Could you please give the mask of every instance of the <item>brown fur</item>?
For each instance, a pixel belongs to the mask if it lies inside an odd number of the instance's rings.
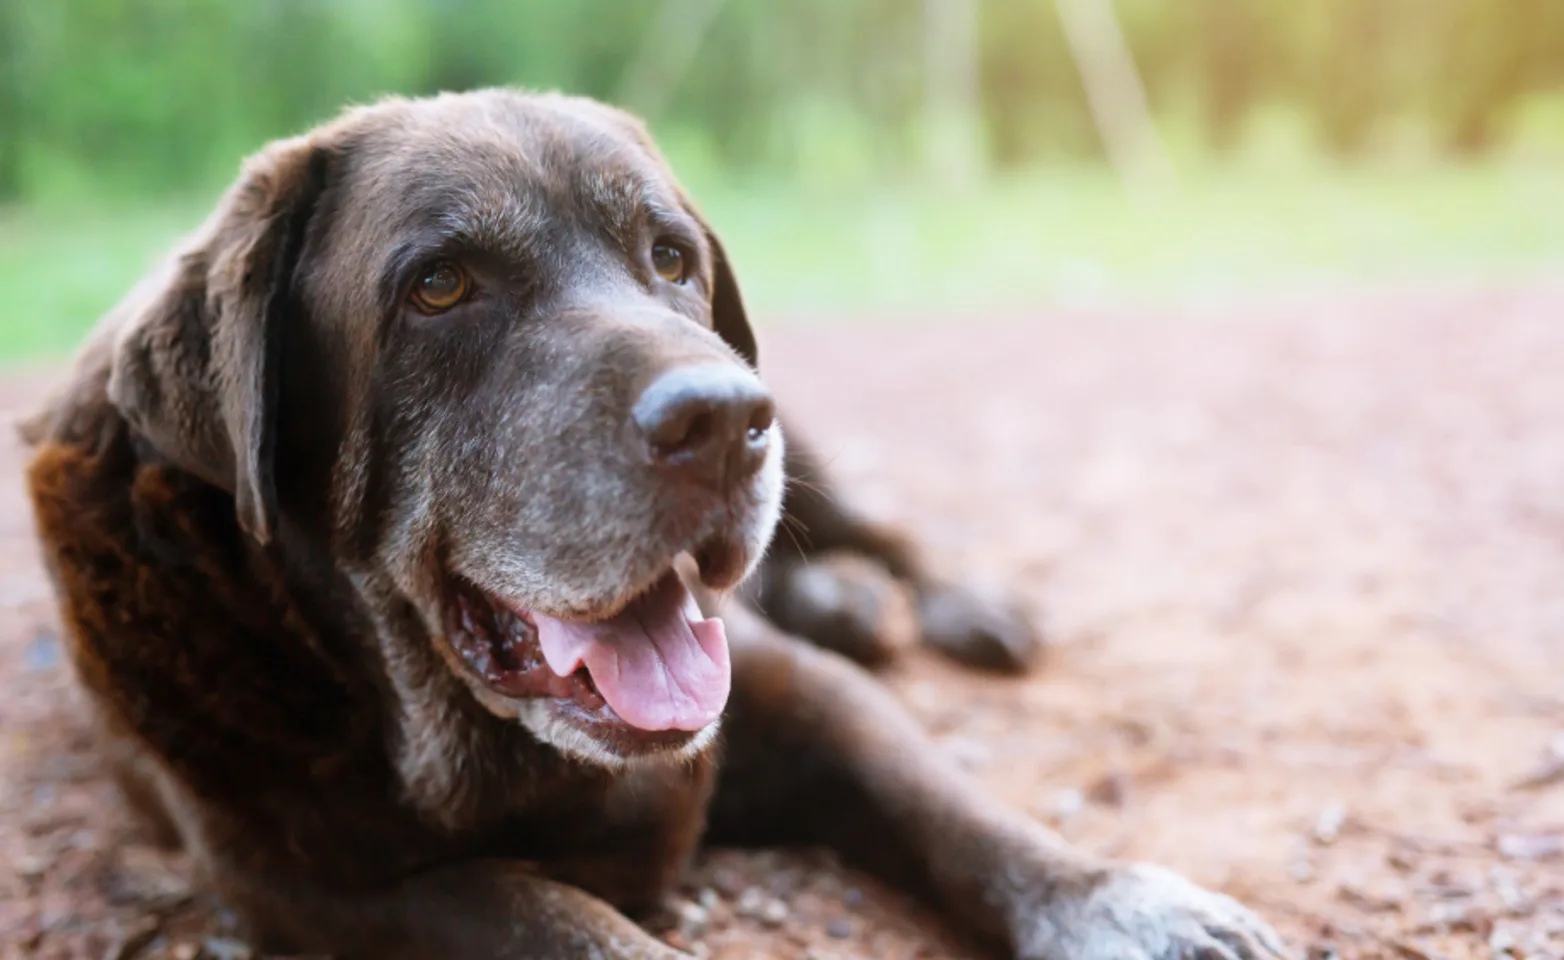
[[[713,496],[645,470],[622,441],[627,407],[652,378],[690,363],[719,364],[751,388],[756,351],[730,263],[634,120],[592,102],[493,91],[426,101],[389,101],[262,152],[187,248],[104,320],[63,389],[27,428],[38,449],[27,474],[46,559],[59,595],[71,659],[130,800],[169,838],[187,844],[206,879],[268,947],[374,957],[665,957],[672,953],[621,914],[658,903],[700,843],[825,843],[940,904],[952,920],[1015,956],[1274,956],[1274,937],[1242,908],[1155,868],[1097,863],[966,787],[868,673],[777,628],[778,622],[862,659],[884,658],[916,631],[957,657],[1015,670],[1035,657],[1036,637],[1014,607],[938,581],[903,538],[864,524],[840,505],[795,437],[785,453],[788,474],[809,481],[781,493],[782,437],[765,447],[765,465]],[[451,576],[539,609],[580,616],[614,609],[677,555],[719,538],[727,561],[687,562],[683,574],[709,613],[761,558],[780,509],[803,527],[820,569],[777,560],[758,582],[763,618],[735,599],[724,606],[735,675],[720,760],[709,733],[635,742],[564,730],[546,709],[498,695],[465,671],[444,634]],[[470,263],[484,295],[435,318],[408,313],[401,292],[408,265],[437,254]],[[697,269],[686,286],[649,280],[639,254],[656,219],[686,242]]]

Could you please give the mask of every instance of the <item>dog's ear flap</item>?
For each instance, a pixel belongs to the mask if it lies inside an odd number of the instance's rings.
[[[714,261],[713,286],[711,296],[713,326],[716,333],[753,367],[758,367],[758,352],[756,339],[748,318],[736,277],[726,251],[716,233],[702,220],[702,226]]]
[[[188,249],[142,292],[114,347],[108,388],[110,398],[133,428],[174,464],[233,492],[239,524],[259,542],[268,543],[275,530],[277,505],[273,467],[283,326],[292,305],[292,279],[314,207],[325,185],[329,152],[301,138],[275,143],[247,162],[241,175]]]

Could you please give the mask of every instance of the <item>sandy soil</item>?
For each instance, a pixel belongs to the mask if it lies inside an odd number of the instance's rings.
[[[867,511],[917,528],[945,568],[1011,581],[1036,604],[1054,644],[1046,667],[1026,682],[978,677],[918,654],[886,676],[956,761],[999,794],[1090,849],[1160,861],[1251,902],[1312,957],[1564,957],[1564,286],[1538,283],[1510,288],[1396,291],[1196,309],[1151,309],[773,329],[762,339],[768,376]],[[5,438],[0,456],[0,957],[247,957],[251,952],[228,932],[231,920],[193,891],[179,859],[150,852],[128,828],[80,732],[19,488],[16,447]],[[818,853],[708,856],[665,921],[668,937],[711,957],[933,957],[973,955],[918,908]],[[0,406],[22,403],[38,386],[31,376],[0,384]]]

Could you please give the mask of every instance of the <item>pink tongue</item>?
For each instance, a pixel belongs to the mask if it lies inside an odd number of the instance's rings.
[[[721,620],[702,620],[692,597],[677,576],[670,574],[613,619],[592,623],[560,620],[534,613],[540,646],[551,671],[564,678],[583,664],[609,707],[627,724],[646,731],[676,730],[697,731],[719,718],[730,692],[731,675],[728,650]]]

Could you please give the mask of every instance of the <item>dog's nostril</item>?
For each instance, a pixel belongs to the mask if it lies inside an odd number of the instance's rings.
[[[747,435],[749,440],[753,442],[760,440],[770,428],[775,418],[774,405],[768,400],[756,406],[749,419]]]
[[[680,445],[687,447],[699,446],[708,440],[713,431],[712,424],[712,415],[708,412],[700,412],[691,420]]]
[[[768,448],[768,431],[775,417],[774,404],[760,381],[749,371],[733,365],[713,363],[676,368],[657,378],[637,401],[631,415],[655,466],[677,471],[678,477],[712,487],[723,487],[747,478],[760,468]]]
[[[702,410],[694,410],[688,418],[675,418],[661,435],[652,438],[652,442],[658,453],[664,456],[672,456],[695,449],[708,442],[713,431],[713,418],[710,412]]]

